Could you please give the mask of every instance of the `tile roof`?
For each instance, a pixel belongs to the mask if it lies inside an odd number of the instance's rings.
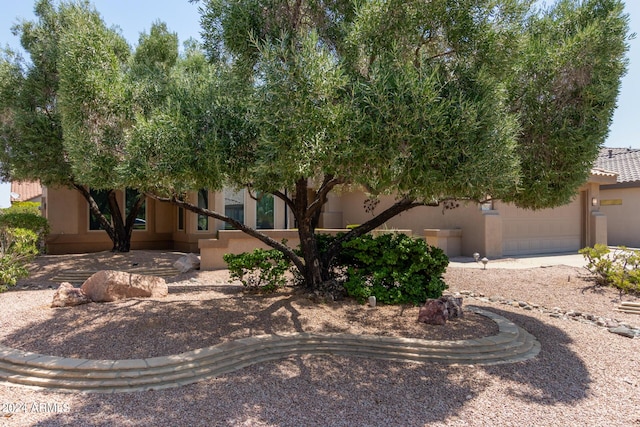
[[[618,174],[617,183],[640,182],[640,149],[622,148],[613,148],[603,147],[600,151],[599,155],[595,163],[595,168],[602,169],[606,171],[614,172]]]
[[[27,182],[29,181],[19,182],[15,181],[11,183],[11,202],[20,201],[28,201],[35,198],[42,196],[42,185],[38,182]],[[14,197],[15,194],[18,197]]]

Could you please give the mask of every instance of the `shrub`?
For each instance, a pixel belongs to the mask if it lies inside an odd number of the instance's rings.
[[[442,278],[449,261],[447,257],[441,249],[427,245],[423,239],[414,238],[401,234],[384,234],[377,237],[366,235],[345,243],[335,265],[347,267],[347,277],[345,285],[348,294],[362,303],[370,296],[375,296],[380,303],[391,304],[403,304],[410,303],[416,305],[422,304],[429,298],[438,298],[447,287]]]
[[[15,210],[14,212],[13,207],[4,210],[2,214],[0,214],[0,228],[13,229],[25,229],[34,232],[37,236],[37,247],[42,250],[44,247],[44,242],[50,230],[48,220],[37,213],[29,212],[27,208],[25,211]]]
[[[622,291],[640,293],[640,250],[631,250],[623,246],[619,246],[616,250],[611,251],[608,246],[601,244],[596,244],[593,248],[589,247],[584,248],[579,251],[588,262],[586,268],[596,277],[596,281],[599,285],[616,287]]]
[[[32,260],[38,253],[38,235],[34,232],[30,230],[19,228],[0,227],[0,292],[6,291],[9,286],[14,286],[17,282],[17,280],[28,275],[26,264]]]
[[[231,279],[238,279],[245,287],[266,292],[272,292],[286,284],[285,272],[289,269],[290,263],[280,251],[273,249],[269,250],[259,249],[255,249],[254,252],[237,254],[226,254],[222,257],[228,265]]]

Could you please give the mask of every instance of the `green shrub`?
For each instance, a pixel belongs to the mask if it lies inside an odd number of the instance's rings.
[[[447,287],[442,278],[449,261],[447,257],[441,249],[427,245],[424,240],[394,233],[381,235],[375,238],[368,235],[346,242],[336,261],[337,266],[347,267],[347,277],[345,285],[348,294],[363,303],[369,296],[375,296],[378,302],[388,304],[403,304],[410,303],[416,305],[422,304],[429,298],[438,298]]]
[[[623,246],[619,246],[616,250],[611,251],[608,246],[601,244],[596,244],[593,248],[589,247],[584,248],[579,251],[588,262],[586,267],[591,273],[595,275],[596,281],[599,285],[615,287],[625,292],[629,292],[640,293],[640,250],[631,250]]]
[[[13,207],[5,210],[0,216],[0,228],[13,229],[27,229],[37,234],[37,246],[42,252],[44,248],[44,243],[50,229],[48,220],[37,213],[30,212],[12,211]],[[31,202],[23,202],[27,204]]]
[[[286,284],[285,272],[289,269],[290,263],[280,251],[273,249],[269,250],[259,249],[255,249],[253,252],[237,254],[226,254],[222,257],[228,265],[231,279],[238,279],[245,287],[266,292],[272,292]]]
[[[14,286],[17,282],[17,280],[28,275],[26,264],[32,260],[38,253],[38,235],[34,232],[30,230],[19,228],[0,227],[0,292],[6,291],[9,286]]]
[[[27,213],[35,215],[40,216],[40,208],[41,204],[38,202],[12,202],[12,205],[10,207],[0,210],[0,213],[6,214],[11,213]]]

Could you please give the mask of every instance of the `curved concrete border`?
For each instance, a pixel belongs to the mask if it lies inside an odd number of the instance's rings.
[[[10,385],[19,385],[67,391],[104,393],[144,391],[177,387],[238,370],[254,364],[302,354],[335,355],[345,355],[408,362],[435,362],[468,365],[490,365],[523,361],[534,357],[540,352],[540,344],[531,334],[499,315],[476,307],[468,307],[472,311],[498,323],[499,333],[493,336],[467,340],[441,341],[394,337],[342,334],[292,333],[254,336],[174,355],[141,359],[113,360],[95,360],[57,357],[22,351],[0,346],[0,382]]]

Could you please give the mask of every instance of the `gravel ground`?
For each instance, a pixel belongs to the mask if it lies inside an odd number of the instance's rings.
[[[544,313],[476,300],[472,303],[505,316],[537,337],[543,348],[535,360],[491,367],[478,367],[399,363],[358,358],[303,356],[258,365],[189,386],[162,391],[108,395],[61,393],[0,385],[0,425],[17,426],[95,425],[100,426],[235,425],[260,426],[337,426],[346,425],[395,426],[447,425],[462,426],[538,426],[543,425],[640,426],[640,339],[625,338],[589,324],[551,317]],[[240,296],[238,285],[229,284],[226,272],[202,272],[179,276],[170,286],[170,296],[164,299],[105,304],[55,310],[48,308],[53,292],[47,279],[72,261],[74,268],[88,269],[107,264],[121,268],[132,263],[129,257],[100,254],[91,257],[94,267],[87,267],[83,258],[47,257],[45,265],[34,266],[35,274],[17,289],[0,295],[3,312],[0,343],[57,355],[99,358],[121,358],[174,353],[248,335],[287,330],[333,330],[445,339],[492,334],[491,326],[471,315],[440,328],[416,325],[414,308],[380,307],[374,310],[348,303],[313,305],[301,295],[288,291],[268,298],[254,295]],[[584,270],[560,266],[522,270],[449,268],[445,278],[452,292],[468,290],[488,296],[499,296],[567,310],[572,309],[638,325],[640,316],[613,311],[621,296],[615,291],[593,287]],[[136,264],[168,262],[181,254],[135,251]],[[636,297],[622,296],[623,300],[638,301]]]

